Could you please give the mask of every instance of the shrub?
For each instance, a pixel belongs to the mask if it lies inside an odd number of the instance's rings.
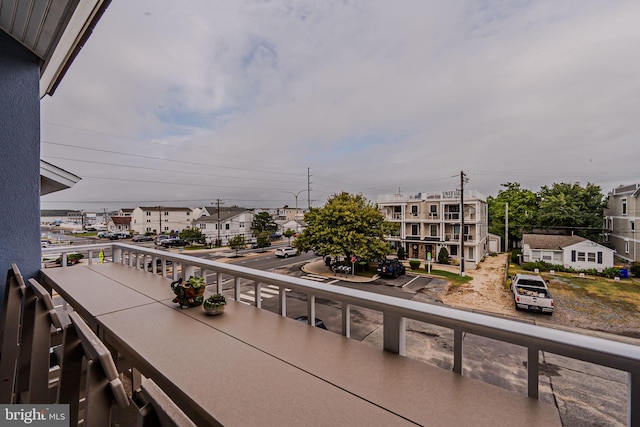
[[[511,251],[511,262],[515,264],[518,264],[520,260],[520,259],[519,255],[523,252],[519,249],[515,249]]]
[[[403,247],[401,246],[399,246],[397,252],[397,256],[399,260],[403,260],[406,259],[405,251]]]
[[[419,269],[421,262],[422,261],[418,260],[413,259],[409,261],[410,268],[413,270],[415,270]]]
[[[640,277],[640,262],[633,262],[629,270],[634,276],[639,277]]]
[[[442,247],[439,252],[437,262],[440,264],[449,264],[449,254],[446,248]]]

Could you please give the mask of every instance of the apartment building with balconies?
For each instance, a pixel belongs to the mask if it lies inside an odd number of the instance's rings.
[[[638,255],[638,249],[640,246],[640,235],[636,233],[637,226],[640,221],[640,204],[638,203],[640,194],[640,184],[630,184],[632,185],[621,186],[614,189],[608,194],[608,206],[604,213],[604,242],[607,243],[616,250],[616,257],[629,262],[640,261],[640,255]]]
[[[460,260],[464,250],[465,267],[474,268],[488,250],[488,218],[486,197],[476,191],[464,191],[464,224],[462,224],[460,190],[453,191],[425,192],[410,194],[401,193],[381,195],[377,197],[378,207],[389,222],[400,224],[397,233],[387,237],[394,248],[403,247],[408,257],[426,260],[429,253],[434,260],[443,246],[452,258]],[[464,243],[461,249],[461,239]]]

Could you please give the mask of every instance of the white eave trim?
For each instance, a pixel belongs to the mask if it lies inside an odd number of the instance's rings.
[[[40,159],[40,173],[41,177],[42,177],[55,182],[66,188],[70,188],[71,187],[81,180],[81,178],[54,165]]]
[[[49,59],[41,73],[40,82],[40,97],[43,97],[54,89],[56,83],[64,72],[68,62],[72,60],[75,53],[76,49],[83,38],[86,31],[90,30],[91,25],[104,0],[80,0],[74,12]]]

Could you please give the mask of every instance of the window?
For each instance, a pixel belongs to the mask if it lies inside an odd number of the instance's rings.
[[[151,227],[147,227],[146,230],[146,232],[152,232]]]
[[[438,235],[438,225],[436,224],[431,224],[430,227],[430,236],[435,237],[439,236]]]
[[[417,216],[418,214],[418,206],[414,205],[412,206],[411,207],[411,215],[413,216]]]
[[[469,247],[468,250],[468,258],[470,259],[474,259],[474,249],[473,247]]]
[[[596,261],[596,254],[594,253],[589,252],[588,254],[587,252],[587,261],[593,263],[597,262]]]
[[[623,199],[621,199],[622,205],[622,215],[627,215],[627,199],[625,198]]]
[[[577,252],[577,261],[580,262],[584,262],[586,259],[586,254],[583,252]]]
[[[164,213],[165,216],[168,216],[169,214],[168,210],[167,212],[166,210]]]
[[[239,228],[244,228],[244,222],[240,222],[239,224]]]
[[[630,229],[631,231],[635,231],[635,223],[634,221],[630,221]]]
[[[552,253],[550,252],[546,252],[542,253],[542,259],[545,261],[551,261],[552,259]]]
[[[190,216],[190,213],[192,212],[188,211],[186,213],[187,216]]]
[[[603,262],[603,254],[602,252],[598,252],[597,255],[597,262],[598,264],[602,264]]]
[[[541,252],[538,250],[532,250],[531,254],[531,258],[534,260],[539,260],[541,256]]]
[[[147,219],[146,222],[149,223],[152,221],[149,219]]]
[[[411,234],[414,236],[420,235],[419,234],[418,228],[420,226],[416,224],[412,224],[411,227]]]
[[[164,227],[164,231],[168,232],[169,231],[169,227]]]
[[[437,216],[437,205],[430,205],[430,216]]]
[[[456,246],[451,246],[451,248],[449,249],[451,249],[450,253],[452,256],[456,256],[458,253],[458,247]]]
[[[629,254],[630,247],[629,240],[625,240],[625,253]]]
[[[206,229],[206,225],[205,223],[201,223],[200,222],[199,227],[201,230],[205,230]]]
[[[230,228],[230,224],[226,223],[228,224],[225,224],[225,230],[229,230]]]
[[[147,211],[145,212],[146,216],[151,216],[151,212],[149,211]]]

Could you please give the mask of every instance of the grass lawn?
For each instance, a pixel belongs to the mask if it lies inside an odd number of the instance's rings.
[[[549,281],[549,287],[553,293],[566,294],[571,294],[589,299],[598,302],[611,308],[618,308],[640,312],[640,281],[636,278],[616,280],[595,276],[586,275],[582,278],[577,274],[556,272],[554,275],[547,272],[541,272],[540,274],[544,279]],[[534,274],[534,273],[524,270],[513,264],[509,265],[509,275],[512,276],[518,273],[529,274]]]

